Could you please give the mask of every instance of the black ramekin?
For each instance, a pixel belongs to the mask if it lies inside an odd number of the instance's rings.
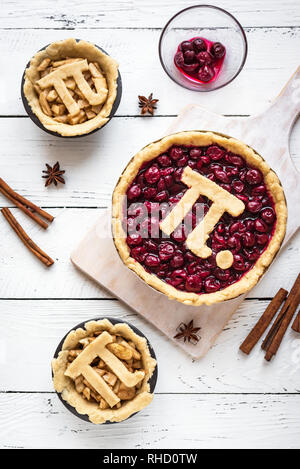
[[[85,323],[92,321],[97,321],[105,319],[109,321],[113,324],[123,323],[129,325],[132,330],[138,335],[142,337],[146,338],[148,347],[151,357],[157,360],[154,350],[151,345],[147,337],[138,329],[130,323],[121,319],[114,318],[108,317],[100,317],[87,320],[75,326],[69,331],[65,335],[60,342],[54,354],[53,358],[57,358],[60,351],[65,340],[67,336],[70,332],[79,328],[85,329]],[[89,420],[88,415],[84,414],[79,414],[74,407],[64,400],[59,392],[55,391],[61,401],[66,408],[73,414],[83,420],[92,424],[94,423]],[[158,373],[157,363],[153,374],[149,380],[150,390],[151,393],[154,393],[157,381]],[[113,422],[107,421],[100,425],[106,424],[110,424],[121,423],[119,422]],[[133,414],[126,419],[127,420],[137,414],[137,413]],[[52,379],[53,377],[53,370],[52,372]]]
[[[26,69],[30,67],[30,60],[25,69],[22,77],[21,86],[21,96],[23,104],[27,114],[34,123],[41,129],[49,134],[59,137],[69,139],[84,137],[92,134],[100,130],[107,125],[116,112],[119,106],[121,100],[122,92],[122,84],[121,75],[118,69],[117,88],[117,94],[115,100],[113,104],[112,109],[108,118],[109,119],[102,127],[92,130],[91,132],[80,135],[70,136],[64,136],[58,133],[59,132],[54,132],[44,127],[44,126],[39,119],[33,112],[24,94],[23,88],[24,86]],[[105,50],[98,46],[94,44],[97,48],[107,55],[109,55]],[[49,44],[42,48],[37,52],[39,52],[47,48]],[[81,39],[76,39],[77,43]]]

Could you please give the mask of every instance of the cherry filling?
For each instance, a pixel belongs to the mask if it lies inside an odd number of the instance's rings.
[[[266,187],[260,170],[249,166],[243,158],[216,145],[205,147],[185,146],[174,146],[150,162],[143,165],[127,191],[127,199],[123,223],[131,256],[148,271],[179,290],[197,293],[210,293],[221,290],[238,281],[245,273],[251,269],[267,246],[273,234],[276,222],[273,199]],[[160,229],[160,223],[177,203],[189,188],[180,181],[186,165],[210,179],[243,201],[246,209],[240,216],[234,217],[225,212],[210,235],[207,245],[212,249],[212,255],[206,259],[199,258],[187,249],[185,242],[188,235],[206,214],[212,202],[202,195],[169,238]],[[223,250],[230,250],[233,255],[233,265],[228,269],[222,269],[216,265],[216,254]],[[203,211],[199,210],[199,203]]]
[[[201,83],[208,83],[214,81],[220,73],[226,54],[226,48],[219,42],[213,42],[203,38],[198,37],[182,42],[178,47],[177,51],[174,57],[174,62],[179,71],[189,78]]]

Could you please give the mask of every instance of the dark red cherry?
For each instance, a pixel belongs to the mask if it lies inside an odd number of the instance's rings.
[[[192,159],[196,159],[200,158],[200,157],[202,154],[202,152],[200,148],[192,148],[189,152],[190,158]]]
[[[244,224],[247,230],[249,231],[253,231],[254,229],[254,221],[251,219],[246,219],[248,220],[244,220]]]
[[[204,164],[209,164],[211,160],[209,155],[203,155],[202,157],[201,155],[200,161]]]
[[[206,156],[209,156],[213,161],[217,161],[221,160],[224,156],[225,155],[225,151],[215,145],[213,145],[209,147],[208,148],[206,151]]]
[[[177,269],[172,272],[170,281],[168,282],[175,287],[177,286],[186,280],[187,276],[187,274],[185,270],[183,269]]]
[[[185,262],[187,263],[191,263],[197,261],[197,257],[193,254],[191,252],[187,252],[184,257],[185,257]]]
[[[141,244],[142,242],[142,238],[139,234],[135,233],[134,233],[129,236],[128,236],[126,241],[129,246],[137,246]]]
[[[255,237],[254,233],[247,231],[244,233],[243,233],[241,238],[242,240],[243,246],[248,247],[253,247],[255,243]]]
[[[232,224],[229,229],[230,234],[237,233],[241,233],[245,232],[246,229],[245,226],[242,221],[238,221],[233,223]]]
[[[183,41],[180,45],[180,49],[184,52],[188,50],[193,50],[193,44],[189,41]]]
[[[219,290],[221,286],[220,281],[213,277],[208,277],[204,282],[204,286],[205,290],[207,293],[211,293],[215,292]]]
[[[132,185],[127,192],[127,196],[129,200],[133,200],[138,198],[141,194],[141,189],[139,185]]]
[[[245,269],[245,264],[243,256],[240,254],[234,254],[233,268],[238,271],[244,271]]]
[[[170,151],[170,155],[172,159],[176,161],[178,160],[182,157],[183,153],[183,152],[182,148],[177,146],[173,146]]]
[[[177,66],[179,66],[181,69],[184,64],[184,57],[183,52],[180,51],[175,54],[174,60]]]
[[[224,46],[219,42],[215,42],[212,46],[210,51],[213,56],[218,59],[220,59],[224,57],[226,50]]]
[[[153,187],[145,187],[143,190],[143,194],[145,198],[149,199],[153,199],[157,194],[157,189]]]
[[[175,253],[173,257],[170,262],[170,266],[173,268],[178,269],[180,267],[184,264],[184,258],[182,254],[180,253]]]
[[[199,52],[208,50],[207,49],[207,46],[205,42],[205,41],[200,38],[196,38],[198,39],[194,39],[192,43],[195,51],[199,53]]]
[[[218,169],[214,170],[214,172],[215,175],[218,180],[224,183],[229,183],[230,181],[228,177],[228,176],[225,171]]]
[[[213,57],[212,56],[209,52],[205,51],[203,51],[198,54],[197,54],[196,58],[200,65],[200,66],[207,65],[211,65],[213,61]]]
[[[202,279],[196,274],[192,275],[189,275],[186,280],[185,285],[186,290],[190,292],[200,292],[202,289]]]
[[[162,168],[161,171],[161,175],[165,177],[166,176],[173,174],[174,170],[174,168],[172,167],[165,167],[167,168]]]
[[[245,205],[247,205],[249,201],[248,197],[246,195],[242,194],[236,194],[236,197],[240,199],[240,200],[244,202]]]
[[[257,169],[256,169],[252,168],[254,169],[249,169],[246,174],[246,180],[250,185],[259,184],[262,180],[262,173]]]
[[[200,266],[198,266],[196,270],[198,276],[203,279],[208,277],[211,273],[211,270]]]
[[[150,268],[155,268],[159,266],[160,264],[160,260],[156,255],[152,254],[148,254],[145,259],[145,265]]]
[[[198,162],[194,160],[190,160],[188,161],[188,165],[192,170],[193,168],[193,170],[197,168],[197,164]]]
[[[169,242],[164,242],[160,244],[159,249],[159,256],[162,261],[166,261],[172,258],[174,254],[175,250],[174,244]]]
[[[236,234],[228,238],[227,243],[228,247],[234,252],[238,252],[241,248],[241,242],[238,236]]]
[[[154,253],[158,252],[158,247],[156,243],[150,239],[146,239],[144,242],[144,245],[148,253]]]
[[[255,187],[254,187],[251,192],[252,197],[253,196],[257,196],[265,194],[266,189],[265,185],[260,185]]]
[[[157,159],[158,163],[163,167],[167,167],[171,165],[171,161],[169,157],[167,156],[169,155],[164,154],[160,156]]]
[[[164,190],[165,190],[166,187],[165,180],[164,178],[160,178],[157,184],[157,190],[160,192]]]
[[[255,229],[257,231],[261,233],[264,233],[268,231],[268,227],[267,225],[262,219],[258,218],[259,219],[256,219],[254,223]]]
[[[224,270],[218,267],[214,270],[214,276],[218,279],[223,282],[228,280],[230,276],[230,271],[231,270],[227,269]]]
[[[265,233],[259,233],[261,234],[257,234],[256,237],[257,243],[260,245],[264,245],[268,242],[269,238],[267,234]]]
[[[257,260],[260,255],[260,250],[256,247],[252,248],[254,249],[243,249],[243,253],[245,256],[249,261],[253,261]]]
[[[139,262],[143,262],[147,253],[146,248],[143,246],[136,246],[138,247],[134,247],[131,251],[131,256],[136,260]]]
[[[252,213],[257,213],[261,210],[262,206],[262,203],[258,200],[251,200],[253,201],[249,201],[247,205],[247,209]]]
[[[173,177],[175,182],[180,182],[182,177],[183,172],[183,168],[179,168],[174,172]]]
[[[165,184],[167,188],[170,188],[172,186],[173,182],[173,177],[170,175],[168,175],[164,177]]]
[[[245,186],[243,182],[239,180],[235,180],[232,182],[232,186],[234,190],[238,193],[240,193],[244,191]]]
[[[196,55],[194,51],[193,50],[189,50],[185,52],[184,51],[183,57],[184,55],[184,60],[185,64],[192,64],[195,60]]]
[[[198,77],[200,81],[205,82],[205,83],[210,81],[215,75],[215,73],[213,69],[208,65],[204,65],[206,66],[201,67],[198,73]]]
[[[237,155],[233,154],[229,152],[229,153],[226,154],[226,161],[227,161],[232,164],[240,168],[240,167],[244,166],[244,162],[243,158]]]
[[[275,214],[272,208],[266,208],[262,210],[260,214],[261,217],[266,223],[271,224],[273,223],[275,218]]]
[[[191,73],[196,71],[199,67],[199,63],[197,62],[190,64],[186,64],[184,63],[181,68],[188,73]]]
[[[182,167],[186,166],[188,160],[188,156],[187,155],[183,155],[180,159],[178,159],[176,163],[177,163],[177,166]]]
[[[146,170],[145,174],[145,178],[149,184],[153,184],[157,182],[160,178],[160,170],[155,166],[151,166]]]
[[[155,201],[160,203],[166,201],[168,199],[168,195],[169,197],[168,191],[164,190],[160,192],[156,195],[155,200]]]

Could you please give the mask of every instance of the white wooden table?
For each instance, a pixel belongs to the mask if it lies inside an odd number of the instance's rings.
[[[74,269],[69,260],[70,253],[107,204],[114,184],[129,158],[145,144],[153,140],[162,128],[167,128],[183,106],[191,102],[196,102],[214,111],[232,115],[246,115],[259,112],[274,98],[299,64],[300,36],[300,0],[221,0],[217,3],[234,14],[246,29],[249,45],[249,54],[244,70],[236,80],[226,88],[207,94],[192,93],[177,86],[163,72],[158,59],[157,46],[161,28],[174,13],[190,4],[185,0],[107,0],[97,1],[3,0],[0,11],[1,44],[0,65],[0,174],[17,191],[53,213],[57,218],[46,233],[20,213],[12,209],[32,238],[57,261],[51,269],[44,268],[23,246],[4,219],[0,218],[0,447],[5,448],[61,448],[214,448],[219,447],[300,448],[300,335],[289,331],[274,361],[266,364],[258,345],[249,357],[242,355],[237,348],[279,287],[290,288],[299,271],[300,233],[295,236],[259,285],[255,288],[228,325],[209,354],[200,361],[193,361],[151,326]],[[95,426],[83,422],[66,411],[53,391],[50,372],[50,361],[59,339],[74,325],[91,317],[107,315],[127,319],[145,332],[155,348],[159,364],[159,379],[153,404],[132,419],[113,426]],[[68,141],[50,136],[38,129],[25,114],[20,97],[20,80],[26,63],[36,50],[52,41],[72,36],[89,40],[101,46],[119,61],[123,84],[122,102],[114,119],[100,133],[74,141]],[[66,173],[66,186],[44,188],[41,173],[46,162],[54,164],[58,159]],[[151,92],[160,99],[156,117],[140,117],[137,94],[147,95]],[[296,166],[300,169],[300,121],[297,122],[291,136],[291,151]],[[1,195],[0,206],[10,206]]]

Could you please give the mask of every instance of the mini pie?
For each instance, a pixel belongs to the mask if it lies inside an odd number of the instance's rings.
[[[61,394],[63,399],[76,409],[79,414],[87,414],[91,422],[98,424],[108,421],[119,422],[139,411],[151,403],[153,396],[150,391],[149,381],[156,366],[156,361],[151,357],[146,339],[138,335],[125,323],[112,324],[108,319],[96,321],[90,321],[85,324],[85,329],[79,328],[70,332],[65,339],[57,358],[52,361],[54,389]]]
[[[211,132],[187,131],[168,136],[147,146],[134,156],[120,178],[113,195],[113,213],[112,226],[115,245],[123,262],[151,286],[169,297],[190,305],[211,304],[237,297],[252,288],[258,281],[277,253],[285,235],[287,216],[287,210],[284,193],[278,177],[268,165],[254,150],[238,140]]]
[[[81,40],[77,42],[75,39],[68,39],[58,42],[52,43],[33,57],[25,73],[24,94],[33,112],[47,129],[65,136],[72,136],[86,134],[104,125],[108,120],[117,92],[118,65],[116,61],[104,53],[91,43]]]

